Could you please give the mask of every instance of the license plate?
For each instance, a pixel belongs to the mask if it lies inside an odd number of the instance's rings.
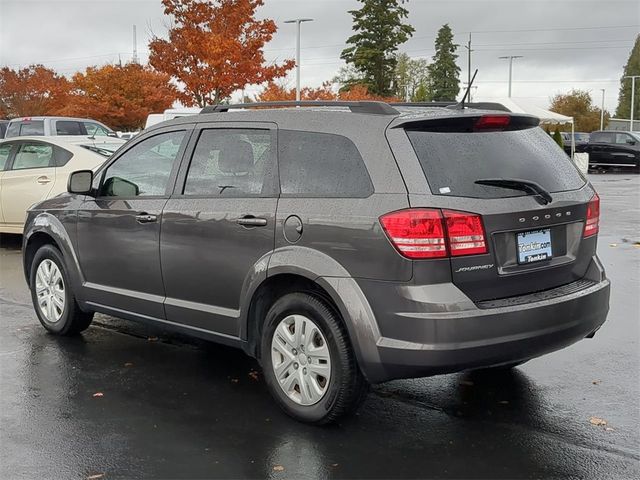
[[[552,250],[550,229],[541,229],[537,230],[517,233],[518,264],[526,264],[552,259]]]

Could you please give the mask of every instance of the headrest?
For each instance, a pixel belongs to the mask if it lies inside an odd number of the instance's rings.
[[[246,173],[252,171],[254,166],[254,159],[253,148],[249,142],[237,139],[230,139],[220,146],[218,161],[218,167],[221,172],[231,174]]]

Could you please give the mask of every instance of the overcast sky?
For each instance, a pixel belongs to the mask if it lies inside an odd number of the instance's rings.
[[[616,109],[619,79],[636,35],[640,32],[640,2],[636,0],[501,0],[410,0],[406,5],[410,13],[408,21],[415,29],[414,37],[399,49],[414,57],[432,58],[435,34],[441,25],[449,23],[460,46],[458,63],[462,70],[462,80],[466,81],[467,59],[465,45],[471,32],[473,53],[472,66],[479,69],[474,98],[488,100],[507,96],[508,62],[497,57],[507,55],[523,55],[514,64],[513,97],[545,107],[553,95],[577,88],[589,90],[597,105],[601,100],[601,88],[606,89],[605,105],[608,110]],[[166,33],[167,18],[163,16],[160,0],[0,0],[0,65],[15,68],[39,62],[68,76],[88,66],[130,60],[132,52],[132,25],[137,24],[139,57],[146,62],[147,45],[152,33],[162,36]],[[293,58],[295,50],[295,26],[283,23],[285,19],[305,16],[316,20],[302,25],[302,84],[314,87],[333,77],[343,64],[339,59],[345,41],[351,33],[352,19],[348,11],[359,6],[356,0],[266,0],[258,15],[274,19],[280,28],[273,39],[264,49],[268,61]],[[288,80],[291,86],[295,85],[293,72]]]

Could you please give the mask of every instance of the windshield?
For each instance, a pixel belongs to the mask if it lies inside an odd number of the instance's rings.
[[[408,130],[407,134],[417,155],[433,194],[479,198],[498,198],[526,195],[522,191],[506,189],[495,186],[475,184],[477,179],[498,178],[522,179],[535,182],[549,192],[556,192],[579,189],[584,185],[585,181],[569,158],[541,128],[536,127],[523,130],[475,133],[459,132],[441,133],[417,130]]]

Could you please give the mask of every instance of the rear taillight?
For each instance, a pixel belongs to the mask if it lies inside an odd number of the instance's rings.
[[[380,220],[382,226],[392,243],[401,254],[409,259],[443,258],[449,256],[456,256],[482,254],[487,252],[486,240],[482,223],[481,217],[476,214],[455,211],[434,209],[408,209],[390,213],[382,216]]]
[[[589,202],[587,208],[587,216],[584,231],[584,238],[589,237],[594,235],[598,233],[599,229],[600,201],[599,197],[596,193]]]
[[[450,252],[451,256],[456,256],[482,254],[487,253],[484,229],[480,215],[470,213],[445,210],[443,212],[446,222]]]
[[[381,217],[380,221],[386,233],[393,244],[401,254],[410,259],[433,258],[439,258],[447,256],[441,210],[429,209],[410,209],[390,213]]]

